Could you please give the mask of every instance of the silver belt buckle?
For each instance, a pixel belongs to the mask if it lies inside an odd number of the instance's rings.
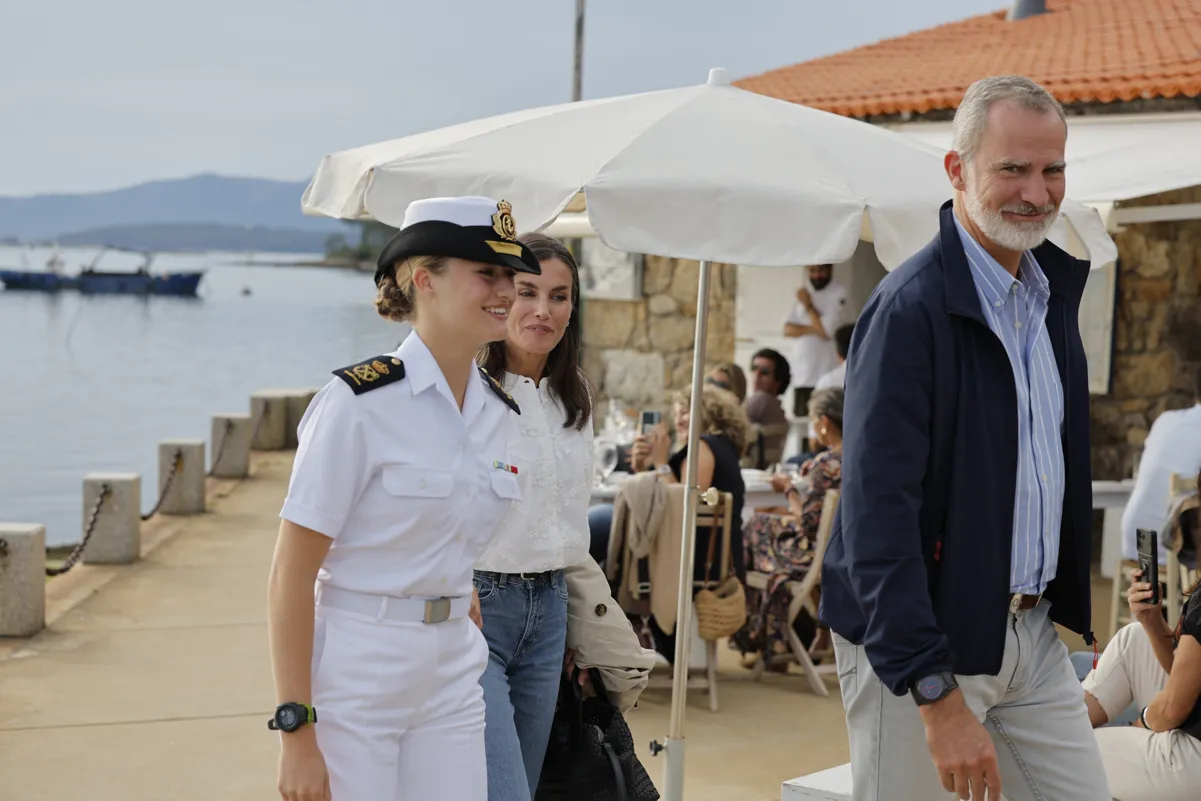
[[[424,623],[429,624],[434,624],[444,622],[450,618],[451,610],[451,600],[448,598],[437,598],[439,599],[427,600],[425,603]]]
[[[1019,593],[1015,593],[1011,596],[1010,607],[1010,614],[1015,615],[1019,614],[1023,595]]]

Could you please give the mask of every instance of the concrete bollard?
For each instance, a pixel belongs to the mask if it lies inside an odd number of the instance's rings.
[[[213,415],[211,440],[213,452],[210,473],[217,478],[243,478],[248,475],[250,440],[252,429],[252,417],[248,414]]]
[[[37,524],[0,523],[0,636],[29,637],[41,631],[45,624],[45,527]]]
[[[205,444],[204,440],[170,440],[159,443],[159,493],[161,494],[174,467],[175,456],[177,451],[182,455],[182,462],[179,466],[158,510],[162,514],[185,515],[203,513],[205,509],[205,481],[206,477]]]
[[[130,473],[93,473],[85,476],[83,490],[83,536],[88,536],[88,529],[102,486],[107,485],[109,492],[96,515],[94,527],[83,551],[82,560],[85,564],[129,564],[140,558],[141,544],[141,476]]]
[[[285,450],[287,443],[287,397],[274,390],[263,390],[254,393],[251,398],[251,412],[253,439],[251,443],[251,451],[268,451]]]
[[[286,399],[287,417],[285,437],[285,449],[294,450],[298,447],[298,430],[300,422],[318,390],[311,388],[286,390]]]

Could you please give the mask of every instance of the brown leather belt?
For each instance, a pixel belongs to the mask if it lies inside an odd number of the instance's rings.
[[[1009,610],[1010,614],[1016,614],[1034,609],[1042,598],[1042,595],[1026,595],[1014,593],[1010,596],[1009,603]]]

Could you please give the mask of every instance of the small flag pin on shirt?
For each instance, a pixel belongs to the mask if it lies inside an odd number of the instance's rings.
[[[515,475],[518,474],[518,470],[516,466],[510,465],[500,461],[494,461],[493,465],[494,468],[506,471]]]

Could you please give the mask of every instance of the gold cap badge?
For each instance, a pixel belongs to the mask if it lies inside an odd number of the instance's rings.
[[[497,203],[498,212],[492,215],[493,228],[499,236],[506,240],[513,241],[516,239],[516,227],[515,222],[512,216],[512,208],[508,201],[502,200]]]

